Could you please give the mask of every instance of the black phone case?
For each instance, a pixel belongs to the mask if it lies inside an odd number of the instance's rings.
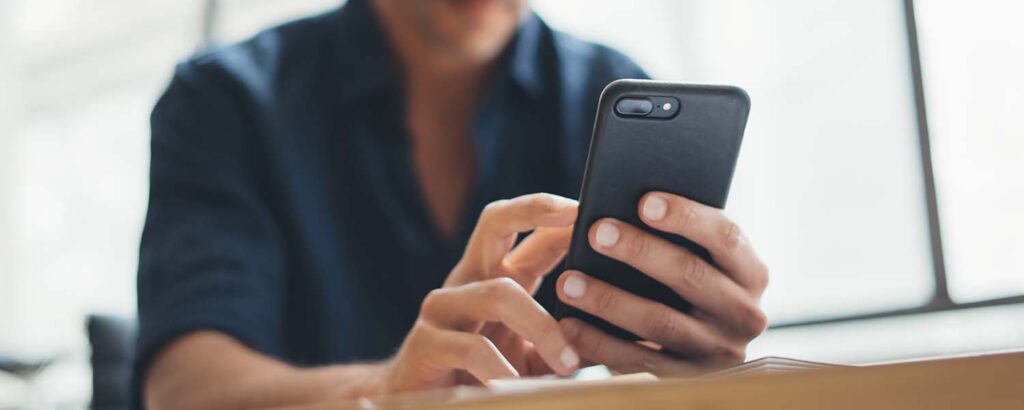
[[[630,292],[686,312],[690,311],[690,304],[666,286],[625,264],[595,252],[588,243],[588,231],[594,222],[603,217],[612,217],[624,221],[688,249],[713,264],[706,250],[684,238],[654,230],[640,222],[637,203],[644,193],[657,190],[677,194],[713,207],[723,208],[726,202],[751,103],[746,92],[738,87],[696,85],[640,80],[618,80],[608,85],[601,94],[580,197],[579,214],[566,260],[566,269],[578,270]],[[676,116],[667,119],[624,117],[615,112],[616,102],[625,97],[675,97],[680,102]],[[578,317],[624,339],[637,340],[636,335],[558,301],[556,317]]]

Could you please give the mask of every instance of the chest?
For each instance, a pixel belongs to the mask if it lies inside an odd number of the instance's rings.
[[[450,240],[456,236],[474,183],[477,177],[478,157],[476,142],[471,134],[471,116],[467,113],[460,115],[446,115],[442,112],[432,112],[421,107],[409,108],[406,124],[408,124],[409,153],[411,169],[424,208],[433,224],[444,238]]]

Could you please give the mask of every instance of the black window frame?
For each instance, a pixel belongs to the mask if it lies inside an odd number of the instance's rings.
[[[947,275],[935,181],[923,78],[914,0],[903,0],[906,33],[914,96],[919,147],[928,220],[933,268],[934,292],[931,299],[921,306],[859,314],[773,324],[770,328],[775,329],[876,319],[946,311],[950,311],[1024,303],[1024,295],[996,298],[960,303],[953,300],[950,295]]]

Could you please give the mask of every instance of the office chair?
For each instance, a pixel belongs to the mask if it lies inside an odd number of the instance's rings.
[[[128,409],[131,405],[131,375],[137,335],[137,324],[135,319],[106,315],[94,315],[87,317],[87,331],[92,351],[91,358],[93,381],[91,408],[95,410],[113,410]]]

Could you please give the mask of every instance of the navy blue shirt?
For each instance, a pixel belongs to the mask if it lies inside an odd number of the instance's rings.
[[[637,65],[618,52],[555,32],[533,14],[523,22],[489,78],[472,125],[479,168],[455,239],[444,239],[426,209],[411,163],[402,89],[393,56],[367,0],[351,0],[341,9],[270,29],[245,42],[205,53],[179,65],[169,86],[153,111],[150,203],[141,245],[138,290],[140,337],[134,378],[136,395],[152,356],[168,342],[190,331],[213,330],[226,333],[258,351],[295,365],[308,366],[385,358],[394,353],[415,320],[422,297],[441,284],[460,256],[480,210],[490,201],[535,192],[549,192],[575,198],[581,181],[598,95],[614,79],[647,77]],[[537,298],[549,307],[555,298],[550,279]]]

